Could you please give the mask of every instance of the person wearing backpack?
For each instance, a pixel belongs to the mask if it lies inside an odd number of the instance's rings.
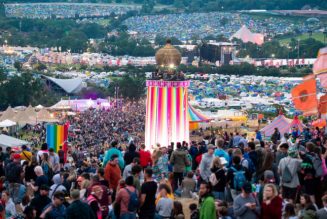
[[[300,184],[299,178],[298,175],[298,171],[300,170],[300,166],[302,162],[302,161],[299,157],[297,150],[293,148],[291,148],[288,152],[288,156],[286,157],[281,159],[278,166],[278,171],[280,175],[280,183],[282,187],[282,197],[289,202],[294,203],[293,201],[295,200],[297,192],[297,188]]]
[[[252,180],[251,179],[251,175],[247,168],[241,165],[241,158],[238,156],[233,156],[232,160],[232,164],[230,168],[228,169],[227,174],[227,182],[231,190],[231,193],[233,200],[235,199],[237,195],[241,193],[242,186],[246,183],[245,182]]]
[[[116,201],[120,206],[120,219],[135,219],[136,217],[136,211],[138,210],[139,206],[139,201],[137,191],[133,185],[134,184],[134,180],[133,176],[128,176],[125,181],[126,185],[126,187],[120,189],[117,194]]]

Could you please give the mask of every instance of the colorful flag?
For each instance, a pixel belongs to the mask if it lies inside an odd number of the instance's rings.
[[[321,86],[325,88],[327,88],[327,47],[323,47],[325,48],[320,49],[318,53],[318,56],[313,66],[313,71],[317,78],[319,78]]]
[[[302,83],[293,88],[291,92],[292,96],[292,98],[295,108],[302,111],[306,113],[312,113],[317,112],[318,100],[317,102],[316,91],[317,93],[316,83],[315,79],[308,79],[310,80],[306,80]]]

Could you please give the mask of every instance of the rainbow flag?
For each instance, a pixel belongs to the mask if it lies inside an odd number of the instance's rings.
[[[60,148],[61,145],[62,147],[62,148],[66,153],[67,149],[68,129],[69,124],[62,125],[52,124],[48,124],[46,128],[46,141],[48,145],[49,148],[53,148],[55,152],[58,152]]]

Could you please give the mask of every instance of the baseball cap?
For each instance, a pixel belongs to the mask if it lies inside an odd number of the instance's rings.
[[[215,146],[213,144],[209,144],[208,147],[208,149],[215,149]]]
[[[243,189],[245,193],[251,193],[252,191],[252,187],[251,183],[247,182],[246,181],[242,187],[242,189]]]

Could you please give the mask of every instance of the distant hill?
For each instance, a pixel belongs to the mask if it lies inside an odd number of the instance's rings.
[[[30,2],[80,2],[103,3],[131,3],[149,5],[153,6],[164,5],[172,6],[176,9],[179,9],[187,11],[222,10],[238,10],[261,9],[278,10],[301,9],[311,9],[315,8],[325,10],[327,9],[327,1],[321,0],[5,0],[2,2],[7,3]]]

